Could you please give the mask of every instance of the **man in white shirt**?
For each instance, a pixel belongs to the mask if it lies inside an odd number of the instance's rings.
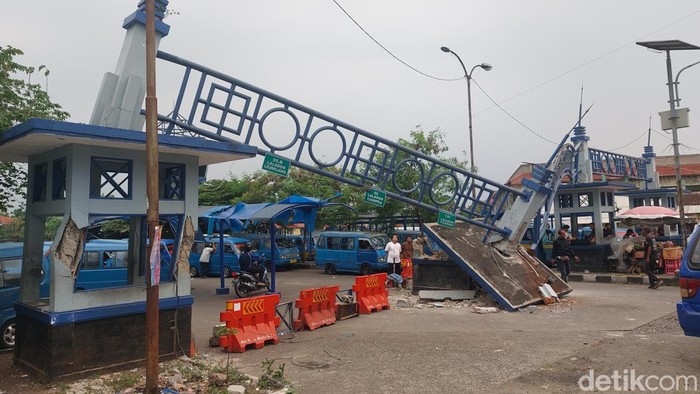
[[[213,244],[207,243],[204,249],[203,249],[199,260],[201,272],[200,273],[201,276],[205,277],[209,274],[210,268],[210,261],[211,255],[214,251]]]
[[[385,250],[387,252],[388,272],[389,274],[394,273],[401,275],[401,245],[398,241],[398,236],[394,235],[391,242],[386,245]]]

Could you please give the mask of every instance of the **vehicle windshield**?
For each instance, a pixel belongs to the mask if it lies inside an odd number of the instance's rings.
[[[288,238],[278,238],[277,240],[276,238],[276,243],[279,248],[293,248],[297,247],[294,244],[293,240]]]
[[[389,241],[380,236],[370,237],[370,241],[373,247],[378,250],[384,249],[384,248]]]

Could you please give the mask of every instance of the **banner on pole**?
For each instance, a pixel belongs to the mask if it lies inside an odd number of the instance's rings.
[[[150,256],[150,266],[151,270],[150,275],[151,275],[150,286],[154,286],[159,284],[160,274],[160,248],[161,234],[162,226],[159,225],[154,227],[154,240],[152,240],[152,244]]]

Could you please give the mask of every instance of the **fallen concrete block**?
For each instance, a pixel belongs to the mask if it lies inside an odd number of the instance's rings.
[[[475,290],[420,290],[418,293],[419,298],[422,300],[460,300],[475,299]]]
[[[493,313],[497,313],[501,311],[499,308],[493,307],[480,307],[476,306],[478,307],[474,307],[474,312],[477,313],[482,314]]]
[[[542,296],[544,303],[548,305],[558,301],[558,296],[554,290],[552,289],[550,285],[545,283],[544,285],[540,286],[539,287],[539,291]]]

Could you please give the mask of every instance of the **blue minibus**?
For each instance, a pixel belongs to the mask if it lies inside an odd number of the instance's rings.
[[[204,240],[197,240],[193,243],[189,259],[190,271],[190,276],[195,277],[202,275],[202,269],[199,261],[203,250],[209,244],[215,245],[216,250],[210,255],[210,266],[207,276],[218,276],[220,273],[220,264],[219,239],[215,237],[211,237]],[[250,242],[247,239],[238,237],[224,237],[224,267],[223,271],[224,277],[231,277],[233,272],[240,272],[240,266],[238,260],[242,247]],[[251,255],[255,260],[255,254]]]
[[[276,237],[275,241],[274,256],[277,268],[288,267],[301,261],[301,258],[298,250],[291,240],[281,236],[280,238]],[[266,256],[266,257],[264,262],[269,269],[272,252],[270,245],[270,236],[266,234],[235,234],[235,237],[238,237],[246,239],[250,242],[252,249],[258,253],[258,254]]]
[[[323,268],[327,274],[333,274],[341,272],[359,273],[363,275],[371,274],[372,272],[386,270],[387,266],[385,235],[360,232],[333,232],[322,232],[316,245],[316,256],[315,263],[317,267]]]

